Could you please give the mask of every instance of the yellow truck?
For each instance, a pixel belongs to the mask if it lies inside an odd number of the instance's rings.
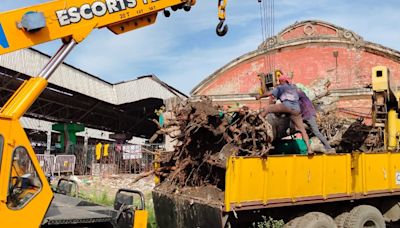
[[[375,227],[382,228],[400,219],[400,153],[394,151],[399,148],[399,139],[398,96],[390,87],[389,78],[389,70],[383,66],[377,66],[372,69],[372,76],[374,97],[379,97],[379,93],[387,97],[383,100],[385,108],[379,107],[379,113],[388,113],[379,117],[385,119],[381,129],[385,134],[385,146],[391,150],[379,152],[362,153],[358,152],[339,154],[326,154],[310,156],[297,154],[287,155],[271,155],[266,158],[256,157],[230,157],[227,162],[223,192],[223,197],[221,201],[211,200],[208,195],[199,196],[184,192],[172,193],[156,187],[153,192],[154,205],[158,224],[162,227],[250,227],[254,221],[258,221],[264,216],[284,221],[287,228],[312,228],[327,227],[352,228]],[[377,105],[374,99],[372,105]],[[399,223],[393,227],[400,227]]]

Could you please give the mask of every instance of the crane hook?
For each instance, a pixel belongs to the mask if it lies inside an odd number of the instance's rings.
[[[226,34],[228,31],[228,25],[225,24],[224,26],[224,20],[220,20],[220,21],[217,26],[216,28],[216,32],[218,36],[222,36],[226,35]]]

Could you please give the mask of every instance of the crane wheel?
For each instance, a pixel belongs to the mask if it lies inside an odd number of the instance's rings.
[[[282,227],[284,228],[294,228],[298,227],[299,222],[303,219],[303,216],[299,216],[301,217],[297,217],[291,220]]]
[[[328,215],[321,212],[310,212],[301,217],[298,217],[292,220],[283,226],[285,228],[320,228],[324,227],[329,228],[333,227],[332,228],[336,227],[336,224],[334,220]]]
[[[300,219],[300,220],[297,225],[296,228],[311,228],[332,227],[332,228],[336,227],[336,224],[334,220],[328,215],[321,212],[310,212],[306,214]]]
[[[344,225],[345,221],[350,213],[348,212],[343,212],[343,213],[339,215],[334,219],[337,226],[337,228],[344,228]]]
[[[361,205],[352,209],[349,214],[345,220],[344,227],[347,228],[362,228],[367,227],[384,228],[386,227],[384,218],[380,211],[376,208],[372,206],[368,205]]]

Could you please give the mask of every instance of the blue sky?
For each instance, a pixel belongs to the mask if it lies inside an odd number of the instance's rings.
[[[224,37],[218,37],[215,33],[215,27],[218,22],[217,15],[217,1],[203,0],[197,0],[197,4],[188,12],[183,11],[172,12],[171,17],[166,18],[160,13],[155,24],[117,36],[113,34],[106,29],[94,31],[88,38],[78,45],[66,60],[67,63],[112,83],[134,79],[142,75],[153,74],[170,85],[187,94],[201,81],[230,61],[250,51],[254,51],[262,41],[259,4],[257,0],[228,0],[226,23],[229,25],[229,33]],[[275,34],[297,21],[313,19],[326,21],[351,30],[362,36],[365,40],[374,42],[400,51],[400,0],[340,0],[336,1],[320,0],[275,0]],[[0,11],[46,2],[37,0],[1,0]],[[61,41],[54,41],[34,47],[45,53],[52,55],[59,47]]]

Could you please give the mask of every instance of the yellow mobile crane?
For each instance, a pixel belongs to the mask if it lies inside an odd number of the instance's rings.
[[[136,228],[146,226],[146,219],[147,213],[144,209],[144,201],[143,196],[140,192],[122,189],[117,193],[115,205],[113,210],[106,210],[100,206],[62,196],[54,196],[19,120],[47,86],[49,78],[56,69],[75,46],[87,37],[92,30],[106,27],[114,33],[119,34],[153,24],[156,19],[158,12],[163,11],[165,16],[170,16],[169,6],[172,10],[183,9],[188,12],[194,4],[196,0],[57,0],[6,12],[0,13],[0,54],[4,54],[53,40],[59,39],[63,42],[62,46],[37,76],[25,81],[0,110],[0,219],[1,227],[38,227],[42,225],[79,224],[86,227],[98,224],[102,227],[108,225],[120,227],[132,227],[133,223]],[[225,35],[228,28],[224,24],[226,0],[218,0],[218,14],[220,21],[216,29],[217,34],[221,36]],[[138,210],[133,211],[129,205],[133,200],[123,196],[123,192],[139,194],[142,203]],[[128,220],[124,223],[122,217]]]

